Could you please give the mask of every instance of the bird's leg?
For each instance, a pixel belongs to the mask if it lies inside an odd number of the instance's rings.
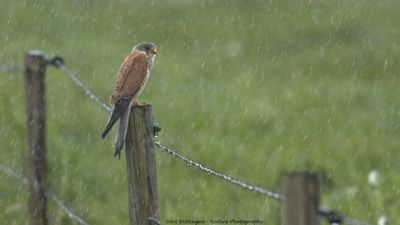
[[[133,99],[132,104],[130,105],[135,106],[139,106],[140,104],[140,103],[137,99]]]
[[[134,99],[132,103],[133,106],[144,106],[147,104],[144,102],[142,103],[140,102],[136,99]]]

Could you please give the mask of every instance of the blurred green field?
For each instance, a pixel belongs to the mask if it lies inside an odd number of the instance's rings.
[[[166,145],[207,165],[248,182],[279,192],[284,175],[291,170],[319,171],[322,179],[322,204],[344,211],[349,215],[375,224],[380,216],[386,215],[394,225],[400,222],[400,155],[399,151],[400,119],[400,57],[399,0],[302,1],[212,1],[176,0],[154,1],[93,1],[87,0],[55,1],[0,1],[0,63],[21,66],[24,53],[32,49],[39,49],[50,55],[63,55],[68,66],[105,102],[114,88],[114,76],[122,60],[134,45],[142,41],[152,41],[159,46],[157,61],[150,81],[139,99],[153,105],[155,120],[163,127],[158,140]],[[90,224],[128,224],[125,160],[113,159],[112,138],[101,140],[100,134],[109,116],[85,95],[57,69],[49,68],[46,80],[49,180],[51,188],[65,204]],[[161,223],[168,219],[261,219],[266,224],[280,224],[280,203],[232,185],[194,169],[158,151],[158,182]],[[26,124],[24,82],[22,75],[0,73],[0,162],[25,173]],[[15,180],[0,174],[0,224],[26,224],[26,188]],[[50,220],[53,225],[74,224],[51,201]],[[381,176],[380,186],[371,186],[366,178],[371,170],[378,170]]]

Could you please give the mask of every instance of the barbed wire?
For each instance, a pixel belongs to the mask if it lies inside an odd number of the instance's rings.
[[[276,200],[283,201],[285,197],[281,195],[257,186],[252,185],[248,184],[230,176],[223,174],[203,165],[192,160],[166,147],[159,142],[157,140],[155,143],[159,149],[171,155],[180,160],[181,160],[190,165],[216,177],[224,179],[224,180],[241,187],[252,191],[260,193]]]
[[[106,104],[100,100],[100,98],[95,95],[88,87],[81,82],[73,72],[69,68],[65,66],[63,58],[57,56],[53,58],[49,61],[49,65],[53,65],[57,68],[60,68],[69,79],[74,82],[77,86],[81,88],[88,97],[94,101],[101,107],[105,110],[110,113],[112,112],[112,109]]]
[[[72,211],[67,208],[64,203],[57,198],[51,191],[48,191],[47,193],[48,197],[50,197],[58,206],[58,207],[62,209],[67,216],[71,219],[76,221],[81,225],[89,225],[79,217],[75,215]]]
[[[17,180],[18,180],[24,184],[27,184],[28,182],[27,178],[17,172],[13,170],[9,167],[2,164],[0,164],[0,171],[7,175],[9,177],[11,177]]]
[[[22,67],[6,64],[0,64],[0,71],[6,73],[22,73],[24,71]]]
[[[74,214],[71,210],[67,208],[63,202],[58,199],[58,197],[49,190],[45,194],[54,201],[59,208],[61,208],[64,213],[72,220],[73,220],[77,222],[81,225],[89,225],[84,220]],[[7,175],[9,177],[11,177],[19,181],[24,184],[28,184],[28,179],[24,176],[15,171],[6,165],[0,164],[0,171]]]
[[[192,166],[212,175],[243,188],[265,195],[273,199],[280,201],[284,201],[284,196],[279,194],[257,186],[251,185],[232,177],[225,174],[220,173],[212,169],[190,159],[163,145],[158,141],[154,142],[159,149]],[[77,86],[81,88],[88,97],[96,102],[100,106],[110,114],[113,110],[104,103],[85,85],[80,81],[77,77],[69,68],[65,66],[63,58],[57,56],[50,60],[49,59],[49,64],[53,65],[58,68],[61,68],[64,72]],[[326,219],[329,223],[333,225],[337,224],[360,225],[371,225],[363,221],[352,218],[345,215],[345,214],[332,209],[326,208],[320,208],[318,211],[318,215]]]
[[[343,222],[344,224],[353,225],[370,225],[370,224],[365,222],[361,220],[352,218],[345,215],[344,214],[344,218]]]

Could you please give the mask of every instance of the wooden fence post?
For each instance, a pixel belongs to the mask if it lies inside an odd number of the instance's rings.
[[[25,57],[25,84],[27,104],[27,129],[28,133],[27,148],[27,173],[29,194],[28,201],[28,209],[29,225],[48,225],[47,214],[47,199],[46,195],[47,187],[47,173],[46,150],[45,127],[45,85],[44,81],[47,61],[46,62],[46,57],[41,51],[29,51]]]
[[[128,198],[130,225],[154,225],[158,223],[159,219],[158,199],[156,175],[156,165],[154,128],[151,104],[142,106],[132,106],[129,121],[126,142],[126,153],[128,184]]]
[[[284,200],[284,204],[282,208],[282,217],[283,225],[319,225],[318,215],[317,215],[319,204],[319,182],[317,176],[304,173],[291,173],[285,177],[283,186],[285,199]]]

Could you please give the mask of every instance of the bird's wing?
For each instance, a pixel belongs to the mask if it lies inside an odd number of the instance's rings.
[[[111,97],[111,103],[115,104],[119,99],[134,96],[140,88],[144,81],[148,70],[147,56],[143,53],[137,52],[131,52],[125,59],[120,67],[119,71],[116,76],[115,89],[113,94]]]

